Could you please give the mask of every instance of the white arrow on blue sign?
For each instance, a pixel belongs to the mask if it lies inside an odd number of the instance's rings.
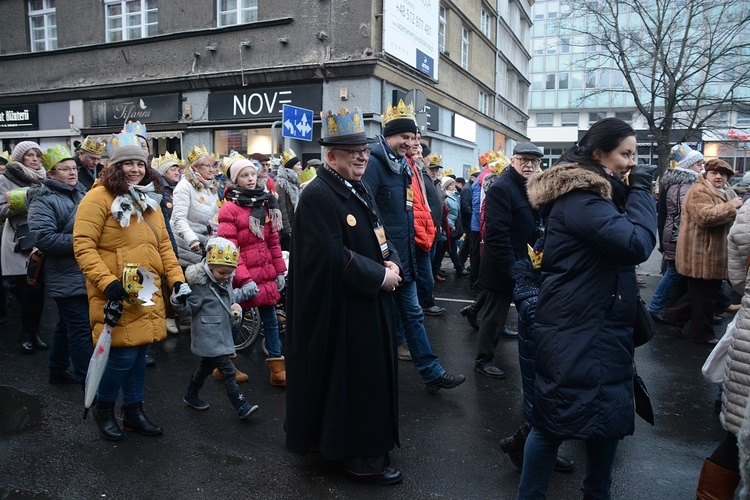
[[[312,141],[313,121],[313,111],[286,104],[284,104],[282,110],[282,136],[285,137],[308,141]]]

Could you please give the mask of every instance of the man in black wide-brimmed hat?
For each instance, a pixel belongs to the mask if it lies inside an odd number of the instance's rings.
[[[399,444],[395,344],[395,317],[392,294],[402,279],[398,255],[387,239],[375,202],[360,181],[366,169],[372,140],[365,135],[361,110],[323,113],[323,138],[318,142],[325,147],[324,164],[319,167],[317,175],[301,193],[294,221],[287,305],[289,312],[286,339],[287,401],[286,444],[291,451],[303,454],[316,449],[325,458],[339,462],[350,478],[382,485],[401,483],[401,472],[390,467],[389,451]]]

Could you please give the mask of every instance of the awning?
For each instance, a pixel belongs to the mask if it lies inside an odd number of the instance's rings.
[[[158,132],[147,132],[147,139],[162,139],[173,138],[182,139],[183,131],[160,131]]]

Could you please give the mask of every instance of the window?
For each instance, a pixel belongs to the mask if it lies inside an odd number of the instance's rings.
[[[460,66],[465,70],[469,70],[469,44],[470,40],[469,37],[469,31],[466,27],[462,27],[461,46],[461,59]]]
[[[543,38],[535,38],[533,41],[532,51],[534,55],[543,55],[545,50],[545,39]]]
[[[250,23],[258,20],[258,0],[217,0],[218,22],[218,27],[227,26]]]
[[[736,122],[737,126],[746,126],[750,125],[750,113],[742,112],[737,112],[737,117]],[[723,123],[726,123],[726,115],[722,117],[723,119]],[[717,113],[717,115],[721,115],[721,113]]]
[[[558,88],[561,90],[565,90],[569,88],[569,73],[565,72],[558,74]]]
[[[615,117],[620,119],[624,121],[629,124],[632,124],[633,114],[632,112],[615,112]]]
[[[595,70],[591,70],[586,73],[586,77],[585,86],[587,88],[592,88],[590,89],[596,88],[596,72]]]
[[[546,76],[546,83],[545,88],[548,90],[555,90],[556,86],[556,76],[558,76],[554,73],[547,73]]]
[[[560,54],[566,54],[570,53],[570,37],[568,36],[561,36],[559,40],[559,44],[558,45]]]
[[[439,8],[439,17],[438,40],[438,47],[440,52],[445,52],[446,28],[446,9],[441,5]]]
[[[561,126],[578,126],[579,122],[579,113],[575,112],[562,112],[561,115]]]
[[[543,90],[543,81],[544,75],[540,73],[535,73],[533,74],[532,75],[532,90]]]
[[[489,114],[489,99],[487,94],[481,91],[479,92],[478,107],[478,112],[485,114]]]
[[[547,16],[549,19],[553,19],[558,17],[559,6],[559,2],[556,0],[552,0],[547,2]]]
[[[591,111],[593,112],[589,112],[589,125],[592,125],[602,119],[606,118],[606,112],[599,112]]]
[[[480,26],[481,32],[489,38],[491,38],[491,18],[487,11],[482,7],[481,9]]]
[[[29,0],[28,4],[31,46],[32,52],[38,52],[57,49],[57,39],[56,12],[54,0]]]
[[[158,15],[157,0],[105,0],[106,10],[106,21],[107,41],[112,42],[142,38],[156,35],[158,31]]]
[[[554,114],[552,113],[537,113],[536,116],[537,126],[553,126],[553,122]]]

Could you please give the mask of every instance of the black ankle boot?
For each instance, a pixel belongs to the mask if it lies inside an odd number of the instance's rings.
[[[526,439],[531,428],[529,424],[527,423],[518,428],[513,436],[505,438],[500,442],[500,446],[503,452],[507,454],[514,465],[519,471],[522,469],[523,463],[524,451]]]
[[[102,435],[106,438],[113,441],[117,441],[123,439],[123,433],[118,424],[114,414],[114,403],[107,403],[99,401],[92,410],[92,414]]]
[[[123,428],[127,431],[135,431],[147,436],[154,436],[162,434],[163,431],[161,427],[153,423],[148,419],[143,411],[142,402],[140,402],[122,407],[123,415]]]
[[[21,333],[19,336],[19,341],[21,352],[24,354],[34,354],[34,346],[32,342],[31,335],[28,333]]]
[[[36,333],[31,335],[31,340],[35,349],[38,350],[48,350],[49,348],[48,344],[46,344],[39,334],[37,333]]]

